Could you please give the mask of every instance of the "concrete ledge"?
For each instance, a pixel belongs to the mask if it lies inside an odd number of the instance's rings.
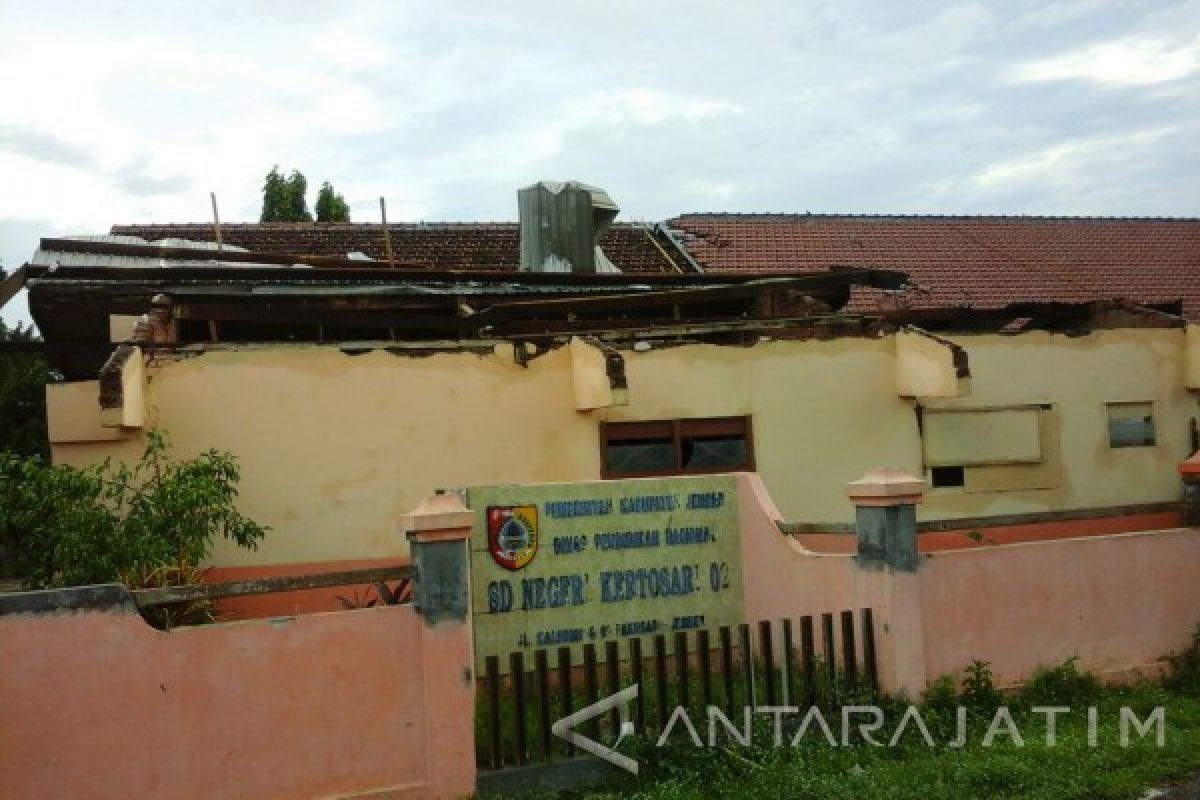
[[[29,591],[0,594],[0,616],[16,614],[40,614],[86,610],[137,613],[132,596],[123,584],[103,584],[78,587]]]
[[[917,522],[918,534],[926,533],[1070,521],[1099,519],[1143,514],[1181,512],[1181,505],[1178,501],[1120,506],[1021,513],[1002,515],[925,520]],[[783,534],[853,534],[856,530],[854,523],[838,522],[789,522],[781,521],[778,526]]]

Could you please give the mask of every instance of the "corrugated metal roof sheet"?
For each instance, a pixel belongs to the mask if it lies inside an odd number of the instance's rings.
[[[193,250],[212,251],[214,259],[193,259],[164,258],[160,256],[145,256],[69,251],[46,247],[38,247],[28,263],[35,266],[64,267],[92,266],[121,268],[141,267],[217,266],[226,263],[216,257],[221,252],[248,252],[245,248],[234,245],[226,245],[218,252],[216,242],[172,238],[153,242],[154,247],[172,247]],[[60,238],[65,240],[138,246],[151,246],[143,237],[128,235],[101,234],[97,235],[75,235]]]

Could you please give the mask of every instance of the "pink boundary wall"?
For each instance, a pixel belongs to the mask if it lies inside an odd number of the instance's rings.
[[[973,657],[989,661],[1001,685],[1020,682],[1037,666],[1056,665],[1076,655],[1084,668],[1115,679],[1131,678],[1135,672],[1151,675],[1166,666],[1162,657],[1187,645],[1200,617],[1200,531],[1186,528],[999,546],[984,550],[944,551],[923,557],[919,568],[927,675],[932,678],[965,666]]]
[[[156,631],[146,625],[135,611],[123,609],[0,616],[0,798],[107,797],[206,798],[320,797],[424,798],[465,796],[474,792],[472,647],[469,621],[430,626],[408,605]]]
[[[880,680],[885,689],[919,696],[929,680],[964,669],[974,658],[990,662],[998,682],[1006,686],[1024,681],[1040,666],[1055,666],[1078,655],[1081,667],[1116,679],[1161,670],[1164,656],[1187,645],[1200,618],[1200,530],[1183,528],[1003,545],[921,554],[916,573],[860,567],[853,555],[812,552],[777,528],[781,517],[757,474],[738,474],[739,512],[746,621],[754,622],[851,609],[874,608]]]

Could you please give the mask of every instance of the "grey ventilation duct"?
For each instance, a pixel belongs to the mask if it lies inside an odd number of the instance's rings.
[[[520,230],[520,270],[538,272],[621,272],[605,256],[597,243],[602,232],[619,213],[619,208],[604,190],[575,181],[561,182],[542,181],[518,190]]]

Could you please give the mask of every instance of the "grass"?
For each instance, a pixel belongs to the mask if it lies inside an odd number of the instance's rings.
[[[749,796],[807,798],[1089,798],[1137,798],[1143,789],[1200,768],[1200,698],[1171,694],[1160,687],[1148,685],[1121,690],[1105,690],[1095,702],[1099,714],[1098,747],[1088,747],[1085,712],[1059,719],[1056,745],[1045,745],[1043,717],[1022,709],[1014,712],[1014,720],[1026,738],[1023,748],[1000,736],[991,749],[979,744],[988,721],[972,716],[970,743],[962,749],[929,748],[912,728],[896,749],[861,744],[834,748],[811,732],[798,747],[773,748],[769,728],[759,725],[751,748],[732,746],[697,749],[684,737],[656,754],[649,743],[642,743],[642,762],[651,764],[637,783],[627,782],[611,791],[585,794],[589,798],[739,798]],[[1120,705],[1132,706],[1143,716],[1160,703],[1166,710],[1165,748],[1156,747],[1153,739],[1133,739],[1128,748],[1119,747],[1118,717]],[[900,716],[890,714],[884,737],[893,729]],[[941,746],[951,737],[933,734]],[[837,735],[840,727],[830,714],[830,723]]]
[[[1018,694],[1003,699],[1025,741],[1021,748],[1001,734],[987,749],[981,743],[999,696],[992,691],[987,664],[974,664],[960,690],[948,679],[933,684],[920,709],[937,746],[929,747],[911,724],[897,747],[874,747],[857,740],[848,747],[833,747],[813,728],[797,746],[788,746],[792,730],[784,728],[784,746],[775,748],[768,715],[757,715],[752,746],[746,747],[719,738],[717,748],[697,748],[682,729],[675,730],[664,748],[645,738],[620,749],[640,760],[641,775],[620,777],[607,789],[556,795],[584,800],[706,798],[778,797],[883,800],[887,798],[1052,798],[1056,800],[1138,798],[1147,787],[1162,785],[1200,769],[1200,631],[1191,650],[1176,659],[1176,673],[1162,683],[1145,682],[1127,687],[1104,687],[1072,662],[1038,672]],[[1156,746],[1153,733],[1143,739],[1133,732],[1128,747],[1120,744],[1120,708],[1129,707],[1142,721],[1158,706],[1165,708],[1165,746]],[[888,714],[878,738],[887,741],[908,703],[891,697],[876,701]],[[968,708],[969,744],[959,750],[945,746],[955,733],[955,709],[959,704]],[[1058,717],[1055,744],[1046,743],[1045,715],[1031,710],[1040,706],[1071,706],[1073,713]],[[1086,707],[1098,709],[1097,746],[1089,746]],[[840,733],[840,716],[831,710],[824,715],[837,737]],[[707,738],[707,723],[695,712],[692,717],[702,738]]]

